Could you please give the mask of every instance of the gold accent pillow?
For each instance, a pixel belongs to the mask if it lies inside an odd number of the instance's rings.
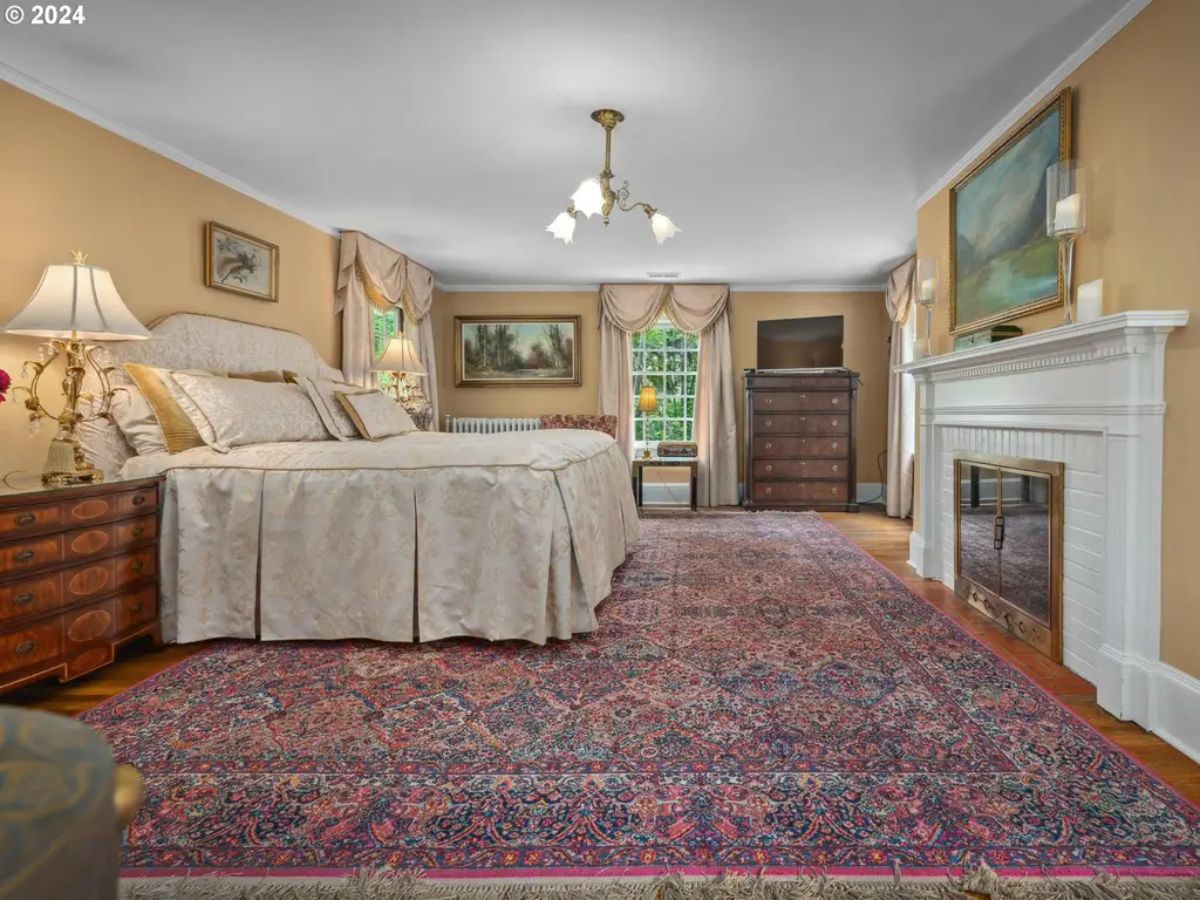
[[[289,380],[283,371],[267,370],[268,371],[244,372],[238,372],[216,373],[217,374],[225,374],[226,377],[237,379],[249,380],[266,383],[281,383]]]
[[[163,432],[164,442],[169,453],[173,453],[204,446],[213,440],[212,429],[200,411],[170,377],[170,370],[136,363],[125,363],[124,367],[150,406]],[[201,429],[205,426],[209,437],[207,441]]]
[[[354,423],[360,435],[367,440],[378,440],[386,437],[404,434],[419,430],[410,416],[396,401],[379,391],[362,391],[354,393],[334,392],[338,401]]]

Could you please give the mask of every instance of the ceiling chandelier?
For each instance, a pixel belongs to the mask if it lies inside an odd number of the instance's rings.
[[[605,132],[605,153],[604,168],[598,177],[591,177],[583,181],[571,197],[571,204],[545,229],[566,244],[571,244],[579,212],[589,218],[596,214],[601,214],[605,225],[609,224],[610,214],[614,205],[623,211],[643,210],[649,219],[652,230],[660,245],[680,230],[666,215],[645,202],[631,202],[628,181],[624,182],[618,190],[613,191],[610,185],[613,174],[611,170],[611,146],[613,129],[625,118],[621,112],[609,108],[593,111],[591,118],[602,126]]]

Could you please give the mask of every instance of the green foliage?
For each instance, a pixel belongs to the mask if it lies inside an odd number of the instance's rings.
[[[659,410],[646,416],[640,413],[635,416],[635,441],[688,440],[692,438],[694,403],[699,356],[699,337],[681,331],[664,321],[647,330],[631,335],[635,408],[638,391],[644,382],[655,386]]]

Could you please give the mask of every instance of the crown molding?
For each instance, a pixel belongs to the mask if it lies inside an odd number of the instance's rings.
[[[434,287],[445,293],[536,293],[559,292],[598,292],[600,287],[599,283],[583,284],[578,283],[542,284],[448,284],[436,282]]]
[[[809,283],[773,284],[732,283],[730,289],[731,293],[874,293],[885,291],[884,283],[865,284],[815,284]]]
[[[434,286],[444,293],[500,293],[599,292],[600,283],[526,284],[447,284],[438,281]],[[847,285],[843,284],[772,284],[762,285],[733,283],[729,285],[730,293],[876,293],[884,291],[886,285],[874,284]],[[659,283],[669,285],[694,283],[680,280],[660,281],[645,280],[634,282],[604,282],[612,284],[624,283],[643,284]]]
[[[917,199],[914,208],[918,210],[950,184],[1031,110],[1041,100],[1047,96],[1086,60],[1111,39],[1140,12],[1148,6],[1151,0],[1129,0],[1120,10],[1065,60],[1045,79],[1015,106],[940,178]]]
[[[58,90],[0,61],[0,79],[49,103],[189,169],[218,183],[330,235],[338,237],[339,231],[306,211],[292,207],[221,171],[169,145],[132,128],[112,120],[93,108]]]

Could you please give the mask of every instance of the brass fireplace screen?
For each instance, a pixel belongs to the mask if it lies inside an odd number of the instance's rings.
[[[955,508],[956,555],[955,590],[967,602],[1052,659],[1062,662],[1062,625],[1063,464],[963,452],[955,460],[956,503]]]

